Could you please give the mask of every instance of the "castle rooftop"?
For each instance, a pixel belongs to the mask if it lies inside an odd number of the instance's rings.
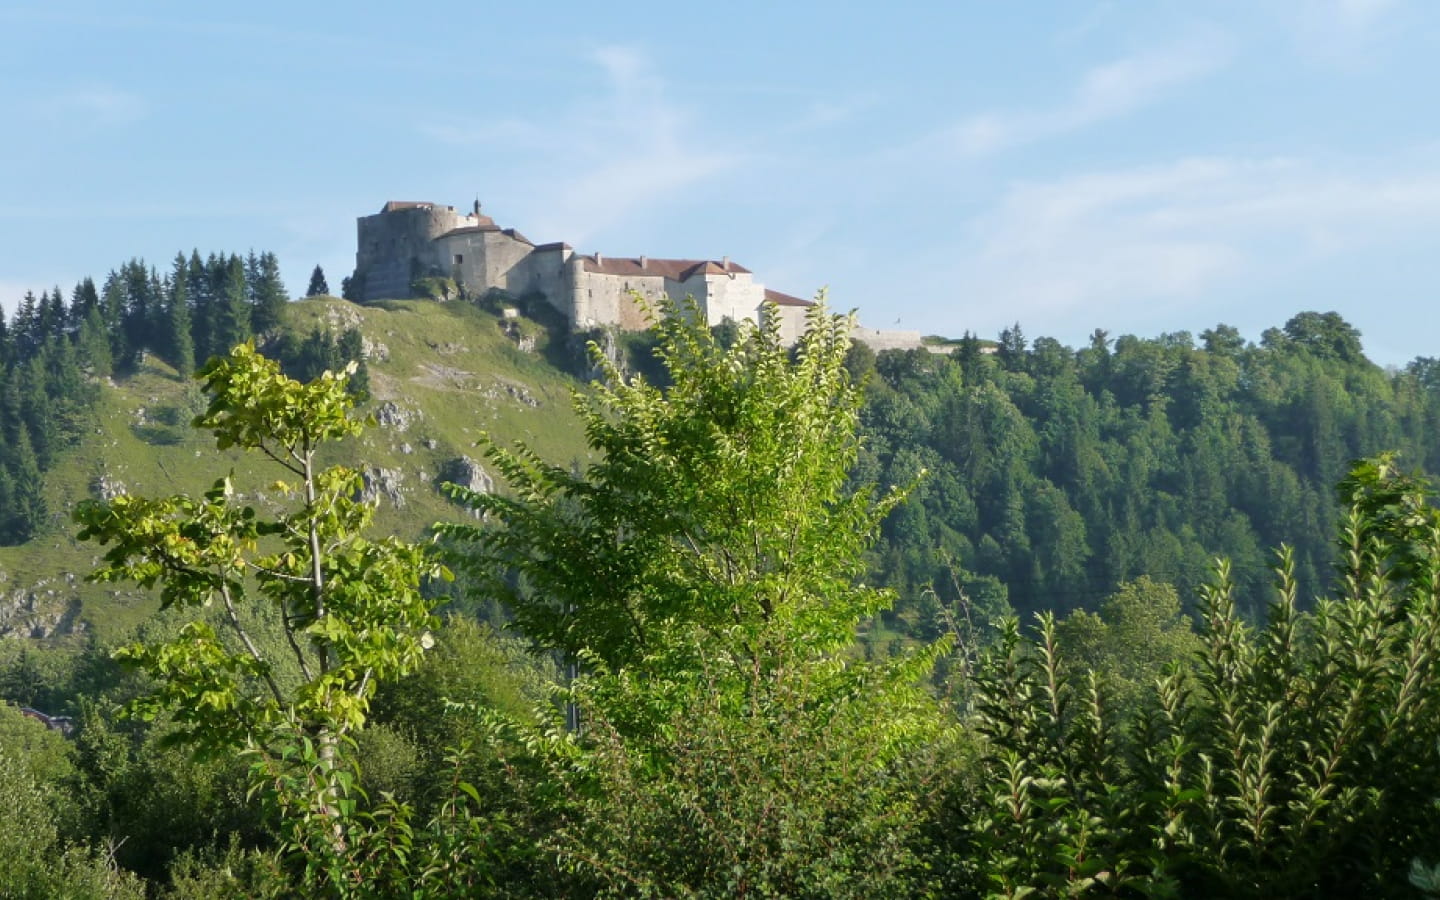
[[[767,288],[764,293],[765,300],[773,303],[778,306],[801,307],[809,307],[814,305],[814,301],[808,300]]]
[[[592,257],[586,257],[583,264],[586,272],[623,276],[648,276],[663,277],[675,281],[684,281],[698,274],[752,274],[744,267],[727,260],[722,261],[683,259],[662,259],[646,257],[632,258],[602,256],[598,254]]]

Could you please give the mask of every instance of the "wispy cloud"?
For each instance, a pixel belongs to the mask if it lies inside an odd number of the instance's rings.
[[[743,153],[727,145],[722,132],[668,96],[666,81],[637,48],[608,44],[591,49],[586,58],[599,75],[599,93],[550,115],[489,121],[451,119],[422,125],[422,131],[434,140],[452,145],[491,146],[501,144],[518,156],[512,177],[525,182],[538,212],[530,224],[538,234],[560,234],[577,243],[662,201],[685,202],[680,191],[737,166]]]
[[[1170,91],[1201,78],[1220,68],[1230,56],[1223,40],[1211,33],[1181,43],[1118,59],[1087,70],[1066,102],[1051,109],[992,112],[971,116],[952,126],[941,137],[941,142],[964,156],[979,156],[1069,133],[1109,120],[1120,118],[1161,100]]]
[[[107,84],[91,84],[70,89],[38,98],[29,104],[30,112],[36,117],[54,124],[65,124],[91,128],[113,128],[129,125],[142,120],[148,115],[149,107],[145,99],[138,94]]]
[[[1004,319],[1041,322],[1058,331],[1075,324],[1173,315],[1203,302],[1237,280],[1263,278],[1268,270],[1281,270],[1344,257],[1416,230],[1440,228],[1440,167],[1430,166],[1383,175],[1386,165],[1366,164],[1364,173],[1336,171],[1306,160],[1186,159],[1166,165],[1089,174],[1011,186],[991,209],[971,221],[951,273],[977,309],[1004,308]]]

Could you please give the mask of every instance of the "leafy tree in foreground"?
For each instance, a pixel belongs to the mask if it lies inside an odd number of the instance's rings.
[[[853,650],[857,625],[892,602],[889,594],[857,582],[877,523],[904,495],[846,488],[856,455],[859,394],[845,367],[851,322],[817,307],[793,353],[781,344],[775,315],[762,326],[744,325],[726,347],[688,310],[666,305],[655,330],[670,386],[663,392],[637,376],[628,382],[591,346],[604,380],[592,396],[576,397],[590,446],[601,458],[579,474],[543,463],[532,452],[488,446],[487,453],[513,486],[512,497],[454,491],[495,524],[446,526],[444,533],[465,545],[485,591],[505,597],[520,629],[542,648],[560,651],[583,666],[570,692],[583,721],[579,734],[513,727],[513,733],[548,765],[559,817],[538,840],[541,852],[604,896],[901,896],[921,889],[924,868],[913,846],[923,787],[915,760],[939,744],[943,728],[937,708],[917,685],[944,645],[885,664],[867,663]]]
[[[321,468],[316,455],[325,444],[359,433],[344,375],[328,372],[303,385],[282,375],[277,365],[243,343],[198,374],[213,399],[195,424],[214,432],[218,449],[238,447],[267,457],[293,481],[276,483],[273,488],[293,501],[290,509],[268,519],[240,502],[230,478],[221,478],[206,495],[150,499],[128,495],[79,507],[80,537],[112,545],[92,579],[159,586],[163,607],[218,608],[218,616],[193,620],[172,640],[123,648],[116,655],[153,678],[156,692],[131,706],[145,719],[171,709],[178,736],[205,751],[250,754],[256,790],[264,789],[281,813],[282,831],[314,884],[342,894],[356,877],[348,861],[354,856],[352,770],[345,759],[349,736],[364,725],[377,682],[410,672],[429,643],[433,617],[418,587],[426,574],[443,574],[419,546],[389,538],[375,541],[363,537],[374,508],[357,500],[361,477],[344,466]],[[250,601],[251,587],[268,603]]]
[[[977,674],[975,727],[984,737],[979,765],[957,806],[964,811],[951,829],[953,893],[968,896],[1414,897],[1408,878],[1415,856],[1432,857],[1440,841],[1440,814],[1429,802],[1440,790],[1440,513],[1429,502],[1429,484],[1398,472],[1390,456],[1356,463],[1340,490],[1347,511],[1341,526],[1339,578],[1333,596],[1321,599],[1308,622],[1298,616],[1293,556],[1284,551],[1267,621],[1255,629],[1238,614],[1227,564],[1203,593],[1201,644],[1193,667],[1173,669],[1152,685],[1138,715],[1127,720],[1117,715],[1101,677],[1077,670],[1064,634],[1046,615],[1035,638],[1022,638],[1014,624]],[[1416,884],[1428,884],[1431,871],[1417,863]]]

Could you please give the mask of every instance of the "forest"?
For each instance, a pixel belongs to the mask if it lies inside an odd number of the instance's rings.
[[[358,334],[282,334],[265,257],[189,256],[163,277],[136,260],[95,286],[28,299],[4,331],[5,469],[15,498],[65,447],[93,379],[123,374],[146,351],[197,377],[208,399],[194,426],[269,463],[284,510],[255,510],[223,470],[203,495],[117,497],[83,503],[70,526],[101,558],[92,580],[154,589],[163,611],[123,640],[70,653],[30,647],[3,658],[0,697],[74,718],[70,737],[9,706],[0,707],[0,894],[28,897],[410,896],[589,897],[1422,897],[1440,890],[1440,516],[1432,502],[1440,371],[1432,359],[1387,372],[1365,359],[1357,332],[1336,314],[1302,313],[1250,345],[1229,327],[1150,340],[1097,334],[1078,351],[1009,328],[995,345],[967,336],[942,352],[872,353],[849,342],[849,321],[818,306],[798,347],[783,347],[775,327],[696,328],[683,309],[662,309],[643,360],[618,363],[595,350],[596,384],[576,394],[591,461],[564,467],[498,437],[485,447],[504,492],[450,491],[476,514],[437,524],[433,536],[376,535],[352,465],[325,455],[365,428]],[[13,513],[5,539],[20,543],[50,519]]]

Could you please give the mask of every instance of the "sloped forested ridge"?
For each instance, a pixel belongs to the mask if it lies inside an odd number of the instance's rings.
[[[1046,337],[1027,343],[1018,325],[1003,332],[997,345],[967,337],[949,354],[852,351],[848,366],[869,381],[862,428],[868,437],[857,480],[905,483],[925,471],[913,500],[888,519],[872,562],[878,579],[896,588],[903,599],[892,624],[918,638],[936,633],[938,604],[952,604],[961,593],[981,617],[1003,609],[1005,595],[1018,612],[1091,608],[1123,582],[1143,575],[1177,586],[1191,598],[1217,556],[1230,559],[1240,608],[1253,614],[1262,609],[1277,546],[1291,546],[1302,606],[1328,585],[1334,556],[1330,537],[1338,510],[1334,486],[1355,458],[1393,449],[1406,466],[1436,472],[1440,464],[1440,361],[1423,357],[1398,370],[1385,370],[1365,358],[1358,331],[1335,313],[1304,312],[1250,344],[1229,326],[1146,339],[1095,332],[1088,345],[1075,350]]]
[[[164,273],[136,257],[110,272],[99,285],[89,276],[77,283],[67,297],[59,286],[35,296],[27,292],[8,323],[0,309],[0,545],[24,544],[51,526],[64,511],[48,509],[41,480],[62,451],[77,444],[100,379],[134,373],[148,354],[167,363],[184,382],[202,361],[258,334],[275,333],[277,339],[270,351],[305,378],[359,356],[358,334],[336,336],[320,332],[304,337],[278,332],[288,298],[274,253],[201,255],[193,250],[188,257],[181,252]]]

